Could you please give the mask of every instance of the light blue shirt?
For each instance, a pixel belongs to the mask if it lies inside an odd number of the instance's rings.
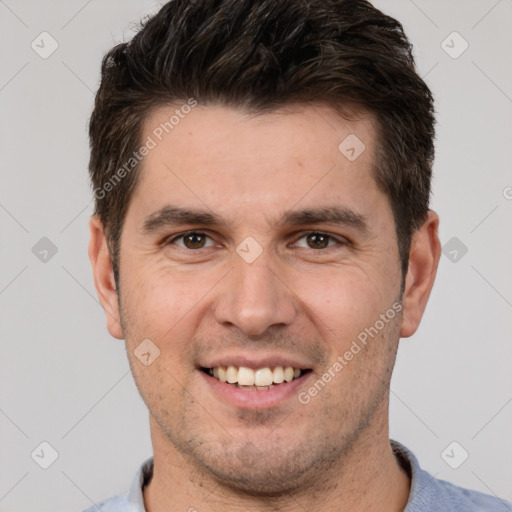
[[[406,448],[398,442],[391,440],[391,444],[395,455],[404,469],[408,472],[411,479],[411,488],[409,498],[404,512],[512,512],[512,503],[499,498],[475,491],[462,488],[445,481],[436,479],[420,468],[419,464],[415,456]],[[114,512],[146,512],[144,505],[142,490],[152,477],[153,465],[153,458],[148,458],[137,471],[129,492],[99,503],[84,512]]]

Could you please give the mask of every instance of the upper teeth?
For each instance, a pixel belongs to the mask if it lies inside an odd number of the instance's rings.
[[[273,370],[268,367],[261,368],[254,370],[251,368],[241,366],[237,367],[230,365],[229,367],[221,366],[210,369],[210,374],[222,382],[226,382],[232,384],[236,384],[244,386],[269,386],[273,384],[279,384],[285,382],[291,382],[294,378],[298,378],[302,370],[289,367],[276,366]]]

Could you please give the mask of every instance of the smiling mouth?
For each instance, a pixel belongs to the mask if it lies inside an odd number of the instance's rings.
[[[310,369],[302,369],[290,367],[277,366],[273,368],[267,367],[256,369],[240,366],[240,367],[229,365],[231,366],[219,366],[212,368],[199,368],[206,374],[222,382],[242,389],[264,391],[291,382],[300,378],[311,371]]]

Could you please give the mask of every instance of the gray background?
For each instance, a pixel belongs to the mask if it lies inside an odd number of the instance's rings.
[[[159,3],[147,0],[86,1],[54,1],[0,0],[0,33],[2,49],[0,80],[2,186],[0,190],[1,261],[0,270],[1,359],[0,416],[1,440],[0,511],[79,511],[96,501],[126,490],[138,465],[151,453],[147,413],[130,376],[123,342],[110,338],[95,293],[87,255],[88,221],[92,205],[87,173],[88,147],[86,132],[102,55],[111,45],[130,37],[136,20],[157,10]],[[511,0],[435,1],[387,0],[375,4],[401,21],[415,46],[418,68],[437,97],[438,128],[433,207],[441,216],[440,238],[445,248],[433,293],[419,332],[412,339],[402,340],[392,385],[390,435],[412,449],[428,472],[457,484],[512,499],[512,374],[511,370],[512,264],[512,181],[511,165],[512,103],[512,4]],[[57,50],[45,60],[30,47],[33,40],[40,43],[44,30],[59,44]],[[51,450],[40,442],[47,441],[59,456],[46,470],[37,465],[51,462]],[[58,252],[53,254],[43,236],[51,240]],[[44,51],[52,47],[45,35]],[[455,59],[464,47],[464,39],[470,47]],[[470,457],[455,470],[464,457],[466,450]]]

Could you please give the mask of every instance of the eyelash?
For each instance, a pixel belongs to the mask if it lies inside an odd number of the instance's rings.
[[[300,234],[300,237],[296,239],[296,242],[312,234],[319,235],[326,237],[331,241],[331,240],[336,242],[338,246],[347,246],[351,243],[347,240],[338,238],[333,235],[320,231],[308,231]],[[175,244],[176,241],[182,239],[188,235],[194,234],[207,237],[212,239],[209,235],[203,232],[199,231],[195,231],[191,230],[172,237],[165,240],[163,245],[168,245]],[[188,252],[200,251],[202,249],[206,249],[210,247],[195,249],[191,249],[184,247],[177,246],[181,249]],[[308,248],[311,250],[316,252],[320,252],[335,248],[335,246],[329,246],[322,249],[318,249]]]

